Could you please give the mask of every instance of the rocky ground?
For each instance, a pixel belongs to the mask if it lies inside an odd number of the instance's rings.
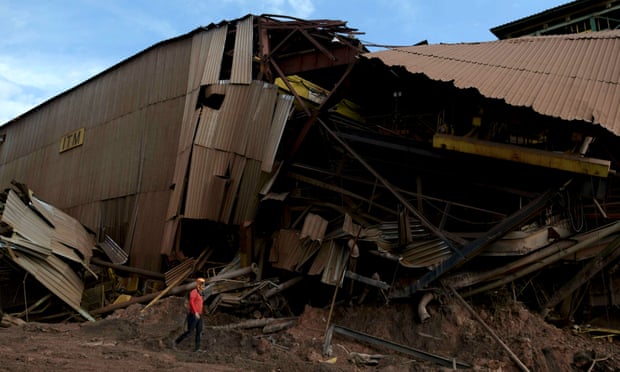
[[[262,327],[239,328],[234,325],[247,324],[248,320],[221,311],[205,316],[206,324],[203,340],[204,352],[193,352],[193,338],[188,338],[174,351],[170,346],[171,340],[183,330],[185,297],[167,297],[148,308],[138,304],[117,311],[96,322],[70,323],[27,323],[0,329],[0,371],[206,371],[445,371],[453,369],[380,347],[374,347],[340,334],[334,334],[331,344],[331,355],[323,355],[324,339],[329,310],[307,307],[290,328],[265,334]],[[517,371],[521,369],[486,328],[455,298],[447,297],[429,304],[430,320],[420,324],[414,305],[398,303],[352,306],[338,305],[329,318],[332,323],[376,337],[471,365],[470,371]],[[593,338],[592,334],[576,333],[569,328],[561,329],[547,323],[518,303],[507,303],[490,308],[474,305],[474,311],[530,371],[609,371],[620,370],[620,350],[618,342],[608,337]]]

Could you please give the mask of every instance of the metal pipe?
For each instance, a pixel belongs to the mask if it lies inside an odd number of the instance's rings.
[[[431,317],[426,308],[426,307],[430,301],[434,299],[434,295],[433,292],[428,292],[423,296],[418,305],[418,312],[420,319],[422,323],[431,318]]]
[[[281,292],[296,284],[302,280],[303,278],[302,276],[298,276],[283,283],[267,291],[264,296],[265,298],[269,298],[275,295],[276,294]]]
[[[94,265],[112,268],[119,271],[123,271],[137,274],[157,279],[163,279],[165,278],[164,274],[156,272],[146,270],[112,263],[104,261],[96,257],[92,257],[90,261]]]
[[[107,313],[122,308],[129,306],[136,303],[141,303],[150,301],[160,295],[161,291],[160,291],[138,297],[134,297],[125,302],[109,305],[90,312],[90,314],[94,315]],[[248,274],[252,272],[257,272],[257,267],[255,263],[250,266],[225,273],[221,275],[217,275],[206,280],[206,283],[208,283],[224,279],[228,279]],[[184,293],[195,288],[196,284],[194,280],[193,282],[174,287],[167,291],[166,296],[174,295]]]

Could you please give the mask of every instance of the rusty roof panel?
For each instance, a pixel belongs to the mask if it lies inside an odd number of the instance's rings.
[[[599,125],[620,136],[620,63],[620,30],[577,34],[528,37],[479,43],[427,45],[413,46],[366,54],[370,58],[379,58],[387,65],[404,67],[412,73],[422,73],[434,80],[452,82],[458,88],[476,88],[484,97],[503,99],[509,104],[516,106],[530,107],[540,114],[556,117],[566,120],[580,120]]]
[[[253,37],[254,23],[254,17],[250,15],[245,18],[237,22],[234,51],[232,64],[231,81],[234,84],[250,84],[252,80]]]
[[[328,225],[328,221],[318,215],[312,213],[308,213],[305,218],[300,237],[302,239],[307,237],[312,240],[316,240],[321,241],[324,239],[326,231]]]
[[[76,250],[80,252],[82,258],[86,263],[90,260],[95,243],[93,235],[89,234],[82,224],[61,210],[33,196],[32,195],[31,200],[33,207],[54,225],[52,239]]]

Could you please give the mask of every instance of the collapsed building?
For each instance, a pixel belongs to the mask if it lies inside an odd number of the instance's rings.
[[[344,21],[298,19],[271,15],[251,16],[210,25],[155,45],[50,100],[0,127],[0,182],[13,187],[5,193],[2,217],[2,303],[4,308],[28,307],[39,297],[20,298],[12,283],[24,280],[15,273],[15,263],[55,294],[68,285],[73,296],[62,300],[87,319],[119,307],[126,292],[143,303],[188,287],[183,280],[198,273],[210,279],[210,308],[258,306],[289,287],[293,300],[323,305],[341,285],[340,296],[360,304],[376,293],[375,300],[412,299],[425,303],[441,288],[453,288],[467,297],[511,284],[521,299],[549,316],[568,319],[617,303],[616,268],[620,209],[617,176],[620,123],[619,31],[522,37],[483,43],[420,45],[369,52]],[[113,290],[108,269],[137,276],[120,291]],[[249,282],[217,283],[217,278],[249,275]],[[69,268],[50,261],[47,257],[70,257]],[[57,272],[40,280],[36,273],[51,265]],[[23,256],[35,256],[43,260],[21,265]],[[70,270],[81,273],[68,279],[60,274]]]

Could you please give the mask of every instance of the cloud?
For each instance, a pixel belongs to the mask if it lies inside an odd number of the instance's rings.
[[[291,8],[293,16],[300,18],[308,18],[314,13],[315,9],[314,4],[312,0],[288,0],[288,3]]]
[[[247,14],[271,14],[284,15],[302,18],[309,18],[314,14],[316,9],[314,0],[266,0],[262,1],[248,0],[221,0],[218,4],[207,4],[203,1],[196,1],[192,2],[192,6],[205,11],[210,11],[211,14],[221,14],[229,20],[238,18]],[[225,12],[219,12],[217,11],[225,9]]]
[[[97,60],[82,60],[78,58],[37,52],[24,56],[14,56],[0,55],[0,125],[72,87],[93,76],[108,67],[108,63],[103,63]]]
[[[25,112],[37,103],[43,96],[37,96],[26,92],[22,87],[7,80],[0,76],[0,125],[1,125],[21,114]]]

